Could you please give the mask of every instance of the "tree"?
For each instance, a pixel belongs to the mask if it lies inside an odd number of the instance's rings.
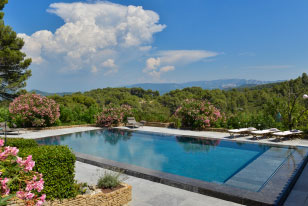
[[[27,69],[31,63],[31,59],[26,57],[25,53],[21,52],[22,47],[24,46],[24,42],[22,38],[17,37],[16,32],[14,32],[10,26],[5,26],[3,19],[4,13],[0,12],[0,93],[0,97],[6,99],[11,99],[15,97],[17,90],[26,86],[26,81],[31,75],[31,70]],[[0,10],[1,12],[4,7],[8,2],[8,0],[0,0]]]
[[[303,73],[302,76],[294,80],[287,81],[282,83],[279,88],[275,88],[277,89],[276,93],[278,93],[278,97],[272,97],[272,102],[268,102],[267,112],[274,116],[279,112],[282,116],[282,120],[285,126],[290,130],[298,126],[308,112],[308,108],[307,101],[303,99],[303,94],[307,93],[308,89],[308,77],[306,73]]]

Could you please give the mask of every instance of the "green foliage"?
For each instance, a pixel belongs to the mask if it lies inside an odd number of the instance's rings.
[[[38,145],[38,144],[35,140],[31,139],[15,138],[7,138],[7,142],[6,144],[7,146],[16,147],[20,149],[26,148],[37,147]]]
[[[77,181],[75,181],[74,186],[75,191],[76,190],[78,194],[85,194],[87,190],[88,185],[86,184],[88,183],[77,183]]]
[[[131,106],[133,115],[137,121],[145,120],[149,122],[174,122],[174,127],[186,126],[180,119],[173,116],[177,108],[187,99],[194,99],[198,101],[209,101],[216,108],[226,115],[227,122],[216,121],[211,127],[239,128],[240,127],[253,126],[259,128],[264,128],[277,127],[281,129],[300,128],[305,128],[308,123],[308,100],[303,100],[302,95],[308,92],[308,76],[304,73],[301,77],[288,81],[272,84],[258,86],[254,87],[225,90],[216,89],[212,90],[207,90],[197,87],[186,88],[181,90],[175,90],[160,96],[158,92],[136,88],[108,88],[92,90],[84,93],[76,93],[62,97],[57,95],[47,97],[53,99],[60,105],[60,121],[56,122],[57,125],[61,125],[82,124],[86,123],[91,124],[95,123],[97,115],[102,112],[102,108],[112,105],[119,106],[125,104]],[[8,103],[4,101],[0,103],[0,114],[5,114]],[[276,117],[278,113],[282,116],[281,121],[277,121]]]
[[[141,102],[140,108],[136,108],[133,110],[134,116],[137,120],[137,121],[146,120],[144,121],[163,122],[168,122],[170,118],[170,112],[168,108],[163,106],[159,102],[155,100],[150,100],[152,101],[145,101]]]
[[[74,186],[74,171],[76,158],[70,149],[66,146],[40,146],[38,147],[30,147],[21,149],[19,153],[20,157],[25,157],[31,154],[35,163],[34,170],[38,172],[43,174],[44,182],[45,180],[44,188],[42,192],[46,194],[48,199],[59,199],[75,197],[78,194]]]
[[[82,124],[86,123],[91,124],[95,123],[95,117],[100,111],[99,107],[95,100],[93,98],[83,95],[80,93],[75,93],[71,95],[67,95],[62,97],[57,95],[52,96],[48,97],[54,100],[59,104],[60,104],[60,120],[59,125],[64,124]]]
[[[9,120],[9,116],[10,116],[8,108],[3,107],[1,108],[0,106],[0,122],[8,121]]]
[[[117,187],[120,183],[121,182],[119,178],[121,174],[122,173],[105,173],[104,175],[99,178],[97,184],[98,188],[105,189],[107,188],[110,189]]]
[[[25,81],[31,76],[31,70],[27,69],[31,63],[31,59],[25,59],[26,55],[21,50],[24,45],[24,41],[17,36],[16,32],[14,32],[10,26],[5,25],[3,19],[4,13],[0,11],[0,97],[6,99],[10,99],[14,98],[16,93],[18,89],[25,87],[26,85]],[[7,2],[7,0],[2,0],[0,3],[0,10],[2,10]]]

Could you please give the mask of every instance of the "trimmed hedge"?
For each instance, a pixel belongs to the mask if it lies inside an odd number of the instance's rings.
[[[74,179],[75,175],[74,173],[76,157],[72,152],[67,146],[40,146],[36,147],[30,147],[21,149],[18,156],[25,157],[31,154],[35,163],[34,171],[36,171],[43,174],[44,182],[45,180],[44,187],[41,193],[45,193],[48,199],[58,199],[71,198],[77,196],[77,191],[74,186]]]
[[[32,147],[37,147],[38,145],[38,144],[35,140],[31,139],[15,138],[7,138],[7,146],[16,147],[19,149],[27,148]],[[4,139],[3,137],[2,139]]]

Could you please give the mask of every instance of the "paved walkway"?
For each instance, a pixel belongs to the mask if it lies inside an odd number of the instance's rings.
[[[133,206],[233,206],[240,205],[235,203],[204,195],[199,194],[176,188],[158,183],[153,182],[139,178],[134,177],[126,175],[122,177],[127,177],[126,183],[132,185],[133,191],[133,201],[128,205]],[[96,184],[99,176],[104,175],[105,172],[111,172],[111,171],[91,165],[83,163],[77,161],[75,171],[76,175],[75,180],[82,182],[86,182],[89,184]]]
[[[73,133],[87,131],[101,129],[97,127],[90,127],[86,126],[84,127],[80,127],[64,128],[60,129],[42,130],[33,130],[29,131],[29,130],[22,131],[21,130],[19,135],[8,135],[8,137],[21,137],[27,139],[34,139],[48,137],[56,136]]]

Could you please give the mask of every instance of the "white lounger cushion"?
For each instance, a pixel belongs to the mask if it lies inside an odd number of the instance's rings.
[[[300,134],[303,132],[299,130],[295,132],[290,131],[286,131],[273,133],[273,135],[280,136],[288,136],[294,134]]]
[[[245,128],[235,129],[228,130],[229,133],[238,133],[252,131],[256,130],[256,128],[250,127],[249,128]]]
[[[251,131],[252,134],[267,134],[272,133],[272,131],[268,129],[266,130],[261,130],[255,131]]]

